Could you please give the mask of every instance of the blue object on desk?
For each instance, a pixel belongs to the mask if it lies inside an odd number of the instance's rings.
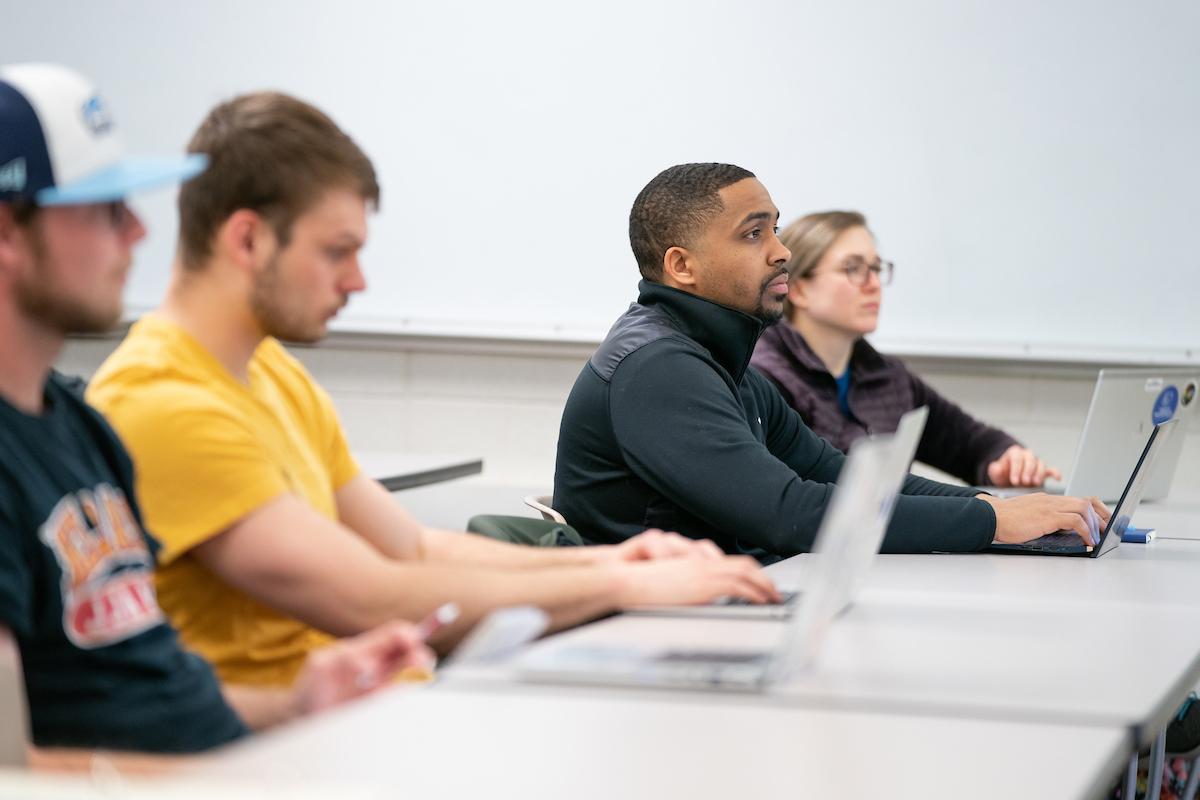
[[[1144,544],[1153,540],[1155,536],[1155,529],[1151,528],[1137,528],[1130,526],[1125,529],[1122,535],[1121,543],[1135,543]]]

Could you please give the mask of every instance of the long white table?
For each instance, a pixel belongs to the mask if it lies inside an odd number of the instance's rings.
[[[1141,604],[1152,608],[1189,609],[1194,617],[1200,605],[1197,577],[1200,573],[1200,541],[1160,538],[1146,544],[1125,544],[1097,559],[1024,555],[976,554],[948,555],[879,555],[867,576],[862,598],[865,602],[890,603],[918,602],[997,605],[1012,608],[1031,605],[1079,609],[1080,616],[1094,604]],[[766,570],[780,585],[803,586],[806,579],[804,567],[808,557],[801,555],[773,565]]]
[[[1158,538],[1200,540],[1200,500],[1170,500],[1159,503],[1144,504],[1139,508],[1134,517],[1135,524],[1141,527],[1156,527]]]
[[[741,796],[1095,797],[1115,783],[1133,748],[1148,745],[1200,677],[1200,592],[1195,591],[1200,541],[1167,538],[1160,526],[1160,538],[1147,545],[1125,545],[1099,559],[988,555],[879,557],[856,604],[835,622],[814,664],[767,695],[533,685],[506,667],[447,675],[432,691],[395,691],[232,749],[204,768],[206,775],[355,780],[399,794],[604,797]],[[538,642],[536,648],[597,645],[738,649],[768,649],[784,630],[781,622],[625,615],[614,617]],[[1174,517],[1139,514],[1136,522],[1190,530],[1200,517],[1186,508],[1164,506]],[[778,582],[804,585],[804,556],[771,567]]]
[[[1091,604],[1092,613],[1036,602],[1006,606],[968,597],[881,596],[868,593],[833,625],[814,663],[768,695],[743,697],[743,702],[765,706],[781,703],[816,708],[830,708],[1127,727],[1140,746],[1150,743],[1200,677],[1200,626],[1194,625],[1195,613],[1179,608],[1156,609],[1119,603]],[[588,646],[690,649],[768,650],[782,635],[784,622],[624,615],[579,628],[532,645],[542,656],[557,648]],[[497,668],[463,678],[500,688],[520,679],[519,670]],[[1151,636],[1163,640],[1152,650],[1142,645]],[[628,689],[594,688],[593,692],[611,694]]]
[[[494,693],[438,687],[431,690],[395,690],[232,748],[198,770],[198,776],[289,782],[332,781],[383,788],[385,797],[577,798],[762,798],[829,797],[1016,798],[1095,798],[1116,780],[1131,742],[1121,728],[838,711],[744,704],[733,698],[655,698],[578,696],[549,688]]]

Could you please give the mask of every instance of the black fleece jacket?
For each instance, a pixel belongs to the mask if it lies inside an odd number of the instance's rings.
[[[556,508],[591,543],[617,543],[651,526],[713,541],[727,552],[751,554],[766,564],[810,549],[844,460],[844,454],[811,432],[770,381],[747,366],[764,325],[752,316],[660,284],[642,280],[638,299],[618,321],[579,375],[565,406],[559,434],[553,501]],[[987,547],[994,537],[995,517],[990,505],[973,497],[977,491],[908,476],[883,545],[883,552],[975,551]]]

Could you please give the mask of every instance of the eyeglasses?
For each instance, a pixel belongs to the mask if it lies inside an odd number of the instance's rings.
[[[874,263],[869,263],[860,257],[853,256],[848,258],[839,266],[834,268],[835,271],[842,272],[850,283],[860,287],[868,284],[871,275],[877,276],[881,286],[889,286],[892,280],[894,271],[894,263],[886,260],[879,260]],[[811,273],[806,277],[814,277],[816,273]]]

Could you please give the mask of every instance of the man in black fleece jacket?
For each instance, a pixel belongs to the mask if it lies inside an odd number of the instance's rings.
[[[787,291],[786,263],[791,255],[776,236],[779,213],[763,185],[747,170],[724,164],[688,164],[669,168],[649,183],[636,198],[630,217],[630,240],[643,277],[638,301],[618,320],[578,377],[565,407],[560,429],[553,499],[556,508],[591,542],[613,544],[652,526],[714,541],[727,552],[751,554],[766,564],[810,549],[845,456],[811,432],[769,381],[747,365],[762,329],[780,318]],[[1099,501],[1038,495],[1002,500],[972,490],[908,476],[883,545],[884,552],[978,551],[995,541],[1023,542],[1060,529],[1071,529],[1092,542],[1087,517],[1089,503],[1106,520],[1109,512]]]

